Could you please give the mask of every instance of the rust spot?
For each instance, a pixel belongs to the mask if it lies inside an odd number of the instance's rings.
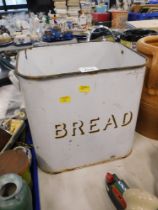
[[[115,159],[116,157],[117,156],[114,155],[110,156],[110,159]]]

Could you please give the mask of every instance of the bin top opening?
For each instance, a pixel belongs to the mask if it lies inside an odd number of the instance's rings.
[[[23,77],[32,79],[37,78],[43,78],[69,74],[76,74],[93,71],[108,70],[118,70],[125,69],[136,68],[144,66],[146,62],[144,57],[129,49],[118,43],[106,42],[88,42],[90,43],[85,43],[65,45],[55,46],[41,47],[30,49],[25,50],[27,51],[20,51],[18,57],[17,70],[17,74]]]

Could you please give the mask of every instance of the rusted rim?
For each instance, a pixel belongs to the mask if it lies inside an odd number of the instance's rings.
[[[144,60],[144,64],[133,66],[129,66],[118,68],[103,69],[95,70],[91,72],[84,72],[84,73],[79,71],[75,72],[66,73],[62,73],[57,75],[53,75],[37,76],[29,76],[22,74],[19,71],[18,73],[18,69],[19,53],[17,56],[17,60],[15,72],[16,75],[27,80],[46,80],[62,78],[69,77],[78,76],[91,75],[105,72],[118,71],[135,69],[143,67],[147,64],[146,63]],[[125,46],[120,43],[116,43],[118,44],[140,56],[145,59],[146,59],[145,56],[138,52],[134,51],[134,50],[129,48]],[[22,51],[25,51],[26,53],[27,49],[26,49]],[[106,42],[108,42],[107,40]],[[83,42],[82,44],[84,44]]]
[[[91,75],[105,72],[105,71],[109,72],[113,71],[117,71],[128,70],[137,69],[145,66],[145,64],[141,64],[143,65],[139,65],[132,67],[125,67],[120,69],[116,68],[107,69],[103,69],[91,72],[82,73],[82,72],[65,73],[60,74],[56,75],[52,75],[40,76],[29,76],[23,75],[16,71],[15,72],[16,75],[27,80],[45,80],[56,79],[70,77],[78,76]]]

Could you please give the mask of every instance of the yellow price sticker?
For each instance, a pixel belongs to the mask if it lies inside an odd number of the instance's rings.
[[[69,96],[62,96],[64,97],[60,97],[59,100],[60,103],[70,103],[71,101],[71,97]]]
[[[80,92],[85,93],[89,93],[90,91],[90,86],[80,86],[79,89]]]

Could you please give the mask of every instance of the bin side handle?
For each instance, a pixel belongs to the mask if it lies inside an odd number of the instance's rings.
[[[11,70],[8,75],[10,80],[17,89],[20,90],[20,83],[18,78],[15,73],[15,70]]]
[[[92,34],[98,29],[104,29],[110,32],[113,38],[113,39],[115,43],[115,37],[111,29],[103,25],[99,25],[97,26],[93,26],[93,29],[92,27],[91,32],[90,30],[87,36],[87,42],[90,42],[91,40]]]

